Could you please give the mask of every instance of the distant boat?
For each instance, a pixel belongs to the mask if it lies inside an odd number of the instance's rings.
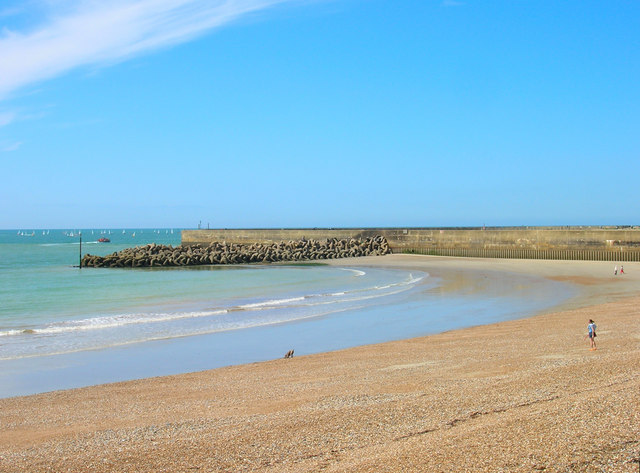
[[[97,241],[103,243],[109,242],[111,241],[110,239],[105,237],[102,237],[97,240]]]
[[[132,234],[132,237],[136,237],[134,236],[136,235],[134,231]]]

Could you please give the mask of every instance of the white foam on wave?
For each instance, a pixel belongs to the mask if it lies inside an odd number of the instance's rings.
[[[423,276],[414,277],[412,273],[407,278],[401,281],[382,286],[376,286],[365,288],[356,289],[349,291],[341,291],[323,294],[312,294],[291,298],[270,300],[241,305],[230,309],[231,311],[252,310],[261,310],[281,308],[285,307],[312,306],[351,302],[396,294],[408,289],[417,283],[423,280]],[[398,291],[379,293],[379,291],[393,288],[402,288]],[[342,268],[339,269],[358,272],[357,276],[361,276],[366,274],[365,272]],[[302,304],[296,304],[294,303],[305,302]]]
[[[189,318],[206,317],[224,314],[228,312],[225,308],[221,310],[185,312],[179,313],[150,313],[124,314],[112,316],[105,316],[82,319],[63,322],[53,324],[40,328],[36,328],[24,330],[12,330],[1,332],[0,335],[7,335],[58,334],[82,331],[98,330],[151,323],[166,322]]]
[[[0,331],[0,336],[7,336],[18,335],[24,333],[28,333],[23,329],[19,330],[11,329],[13,330],[8,330]]]
[[[376,286],[375,289],[386,289],[394,287],[403,286],[411,286],[416,284],[424,279],[424,276],[413,277],[413,274],[409,274],[408,278],[402,281],[382,286]]]
[[[76,246],[80,244],[79,241],[71,241],[69,242],[45,243],[38,244],[37,246],[45,247],[66,246]],[[83,245],[87,245],[100,244],[100,242],[93,240],[95,241],[83,241],[82,243]]]
[[[407,283],[410,284],[415,284],[421,281],[426,277],[430,277],[428,273],[425,273],[425,276],[420,276],[414,277],[412,273],[410,273],[409,276]]]
[[[245,310],[259,309],[263,308],[276,307],[289,304],[295,302],[303,301],[305,298],[305,296],[290,298],[269,300],[261,302],[246,304],[238,306],[238,309]]]
[[[393,295],[401,293],[406,291],[410,289],[410,287],[398,287],[397,289],[392,291],[388,291],[384,293],[372,292],[364,292],[359,295],[353,295],[353,297],[349,297],[337,300],[331,300],[319,302],[311,305],[322,305],[339,303],[356,302],[379,298]],[[344,294],[348,296],[350,294]]]
[[[337,304],[341,304],[357,302],[395,295],[410,290],[415,284],[424,278],[420,277],[398,283],[380,287],[376,286],[371,288],[320,295],[306,296],[303,299],[308,302],[304,304],[292,304],[287,307],[310,307]],[[268,309],[278,308],[274,306],[260,307]],[[309,299],[316,299],[312,301]],[[292,300],[298,300],[298,298]]]
[[[350,268],[337,268],[343,271],[353,272],[356,277],[361,277],[367,274],[363,271]]]

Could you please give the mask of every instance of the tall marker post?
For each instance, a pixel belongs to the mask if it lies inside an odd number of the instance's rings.
[[[79,232],[79,268],[83,267],[82,266],[82,234],[83,233]]]

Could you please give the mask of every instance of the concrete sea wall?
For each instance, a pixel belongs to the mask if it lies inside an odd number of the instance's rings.
[[[640,227],[611,227],[581,226],[577,227],[501,227],[479,228],[407,228],[275,229],[236,229],[186,230],[182,232],[182,245],[207,244],[214,242],[222,242],[242,244],[267,244],[304,239],[324,240],[331,239],[362,239],[380,236],[385,237],[391,251],[395,253],[412,253],[451,256],[577,260],[640,261]]]

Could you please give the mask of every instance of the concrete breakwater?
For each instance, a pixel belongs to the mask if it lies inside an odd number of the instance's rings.
[[[324,241],[302,239],[294,241],[267,243],[242,244],[222,242],[212,242],[208,244],[197,244],[176,247],[152,244],[123,250],[106,256],[85,255],[81,262],[81,267],[148,267],[185,266],[223,264],[240,264],[305,261],[380,255],[391,253],[387,240],[382,235],[363,239],[328,239]]]
[[[279,242],[305,237],[318,239],[335,238],[364,238],[383,235],[393,253],[413,253],[431,255],[471,257],[621,261],[640,261],[640,227],[634,226],[590,226],[566,227],[509,227],[427,228],[355,228],[271,229],[234,229],[182,230],[182,245],[203,244],[214,241],[223,241],[246,244]]]

